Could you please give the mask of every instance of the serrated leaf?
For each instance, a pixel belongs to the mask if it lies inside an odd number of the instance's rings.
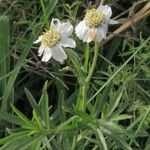
[[[6,113],[0,113],[0,121],[1,119],[11,123],[13,124],[20,125],[21,126],[25,124],[23,120],[19,118],[19,117],[12,114]]]
[[[105,117],[109,117],[111,115],[118,105],[121,99],[123,93],[123,89],[121,86],[118,91],[115,93],[114,97],[112,97],[110,98],[110,102],[108,108],[107,108]]]
[[[33,96],[28,89],[25,88],[25,93],[29,101],[29,102],[33,109],[35,109],[35,110],[38,114],[38,115],[42,117],[42,113],[40,108],[39,107],[39,106]]]
[[[20,138],[20,137],[24,137],[28,135],[30,131],[22,131],[18,133],[13,133],[13,134],[1,139],[0,140],[0,144],[2,144],[2,145],[8,142],[13,142],[13,140],[16,140]]]
[[[122,115],[112,116],[110,120],[115,121],[117,121],[129,119],[133,117],[133,116],[125,114],[120,114]]]
[[[47,82],[46,82],[43,89],[41,98],[40,99],[39,106],[42,112],[42,118],[44,123],[47,128],[54,128],[54,124],[53,123],[49,118],[49,100],[47,92]]]
[[[67,55],[74,65],[75,68],[77,73],[78,73],[78,77],[81,81],[81,82],[85,83],[85,75],[82,69],[83,67],[80,59],[76,52],[70,49],[69,49],[65,50],[65,51]]]
[[[23,121],[25,121],[23,122],[29,126],[29,127],[34,128],[34,124],[23,114],[16,108],[12,105],[11,106],[13,110],[19,118]]]

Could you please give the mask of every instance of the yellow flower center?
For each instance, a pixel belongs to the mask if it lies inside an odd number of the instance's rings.
[[[87,25],[91,27],[95,27],[99,25],[103,20],[104,18],[104,13],[100,10],[96,10],[94,7],[93,9],[87,10],[85,17],[86,23]]]
[[[61,37],[60,33],[54,29],[49,29],[51,30],[46,30],[43,35],[42,42],[43,45],[44,43],[44,46],[51,47],[55,46],[59,41],[60,41]]]

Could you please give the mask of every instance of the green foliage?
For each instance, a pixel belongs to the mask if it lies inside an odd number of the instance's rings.
[[[98,47],[99,51],[98,60],[91,75],[90,80],[86,80],[91,66],[95,50],[94,43],[86,44],[81,41],[74,35],[71,36],[76,40],[77,47],[73,50],[69,49],[65,49],[68,58],[63,65],[59,64],[53,60],[47,63],[41,63],[41,58],[37,57],[38,46],[33,45],[33,41],[41,34],[43,29],[49,27],[51,19],[57,17],[63,20],[69,20],[74,26],[83,18],[87,8],[92,8],[99,5],[99,1],[85,1],[77,0],[73,1],[63,0],[48,0],[32,1],[28,0],[24,1],[20,0],[12,1],[9,0],[0,2],[0,10],[3,14],[0,18],[0,150],[84,150],[88,149],[97,150],[130,150],[134,149],[141,150],[150,150],[150,137],[149,133],[150,121],[150,71],[149,67],[150,63],[150,54],[149,21],[146,16],[141,22],[117,36],[107,43]],[[108,0],[107,2],[112,6],[113,15],[120,15],[126,10],[138,11],[147,1],[137,4],[135,0],[129,2],[125,1]],[[129,14],[125,13],[123,17],[128,17]],[[109,29],[111,31],[121,25],[115,27]]]

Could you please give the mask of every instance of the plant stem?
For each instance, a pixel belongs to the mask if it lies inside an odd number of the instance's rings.
[[[84,70],[87,74],[88,71],[88,67],[89,59],[90,48],[89,47],[89,43],[86,44],[85,56],[84,69]]]
[[[76,108],[77,110],[84,111],[85,107],[85,103],[86,91],[86,84],[85,86],[86,83],[82,84],[80,84],[78,96],[77,101]],[[86,74],[88,71],[89,56],[89,51],[90,53],[89,48],[89,43],[87,43],[86,46],[84,56],[85,57],[84,64],[84,70]]]
[[[87,89],[86,85],[81,85],[79,89],[79,92],[77,100],[76,109],[82,111],[84,111],[85,107],[86,91]]]
[[[94,56],[91,68],[90,67],[89,73],[86,79],[87,84],[90,80],[94,72],[94,71],[96,64],[98,56],[99,48],[98,44],[99,43],[95,42],[95,47]]]
[[[85,84],[80,86],[79,90],[79,94],[78,96],[76,108],[79,110],[80,110],[84,111],[85,109],[85,103],[87,92],[87,91],[91,77],[92,77],[96,64],[98,56],[99,47],[97,42],[95,42],[95,47],[94,56],[91,68],[90,67],[89,73],[86,79],[86,83]],[[89,53],[89,44],[87,44],[86,47],[85,58],[85,60],[84,67],[86,73],[88,69]]]

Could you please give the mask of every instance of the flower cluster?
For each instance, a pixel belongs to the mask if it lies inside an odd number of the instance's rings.
[[[38,51],[38,55],[41,56],[42,54],[42,61],[44,62],[48,62],[52,56],[57,62],[63,63],[67,56],[63,49],[63,47],[67,47],[74,48],[76,47],[76,43],[73,39],[69,37],[72,33],[73,31],[73,27],[70,22],[61,22],[59,19],[55,18],[51,21],[50,29],[45,31],[34,43],[38,43],[40,42],[41,44]],[[75,28],[75,32],[78,38],[84,42],[88,43],[92,41],[100,42],[104,39],[106,38],[108,28],[108,24],[117,24],[118,22],[111,19],[109,18],[112,16],[112,12],[111,8],[107,5],[101,5],[96,9],[94,8],[86,11],[85,17]]]

